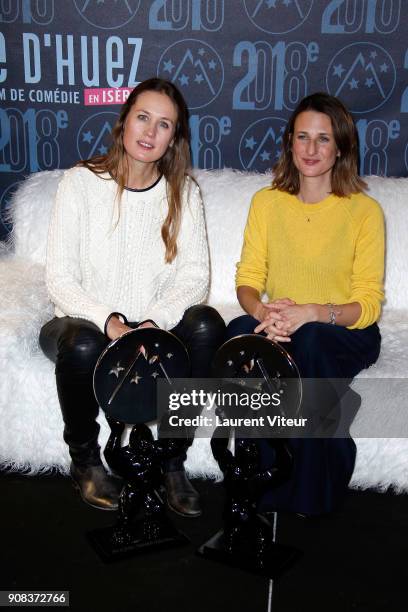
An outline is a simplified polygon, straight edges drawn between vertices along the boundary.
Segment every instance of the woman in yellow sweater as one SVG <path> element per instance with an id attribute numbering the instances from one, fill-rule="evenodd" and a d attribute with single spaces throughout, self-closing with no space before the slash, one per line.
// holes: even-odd
<path id="1" fill-rule="evenodd" d="M 357 134 L 351 115 L 339 100 L 324 93 L 316 93 L 303 99 L 288 122 L 283 138 L 282 153 L 275 167 L 272 187 L 263 189 L 254 195 L 247 222 L 241 259 L 237 267 L 236 283 L 238 300 L 248 314 L 232 321 L 227 329 L 229 338 L 244 333 L 262 333 L 272 340 L 282 343 L 294 359 L 304 380 L 304 401 L 308 410 L 329 408 L 335 398 L 337 403 L 348 389 L 348 384 L 358 372 L 374 363 L 379 355 L 381 338 L 377 324 L 383 298 L 384 246 L 384 228 L 382 211 L 377 202 L 362 192 L 366 185 L 357 173 Z M 344 496 L 354 468 L 356 449 L 352 438 L 291 439 L 294 463 L 291 481 L 264 495 L 262 509 L 291 511 L 311 515 L 330 512 Z M 264 466 L 273 464 L 273 452 L 265 441 L 260 441 Z M 323 398 L 311 379 L 329 379 Z M 267 295 L 268 303 L 260 301 L 263 293 Z"/>

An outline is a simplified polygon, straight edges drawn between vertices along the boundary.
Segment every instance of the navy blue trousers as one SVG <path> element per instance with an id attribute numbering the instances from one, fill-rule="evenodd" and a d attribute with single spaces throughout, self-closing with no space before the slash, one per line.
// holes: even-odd
<path id="1" fill-rule="evenodd" d="M 303 380 L 303 401 L 310 404 L 339 401 L 346 392 L 350 393 L 348 385 L 361 370 L 368 367 L 377 360 L 380 350 L 381 337 L 377 324 L 372 325 L 365 329 L 350 330 L 344 327 L 321 323 L 309 323 L 304 325 L 291 336 L 291 342 L 282 344 L 296 362 L 302 379 L 334 379 L 328 383 L 328 389 L 323 398 L 316 390 L 317 385 L 311 380 Z M 353 472 L 356 454 L 356 445 L 350 436 L 342 438 L 300 438 L 290 439 L 289 444 L 293 454 L 294 462 L 291 478 L 282 485 L 265 493 L 260 502 L 260 511 L 285 511 L 316 515 L 331 512 L 343 499 Z M 248 315 L 244 315 L 231 321 L 227 328 L 227 339 L 242 334 L 252 333 L 259 321 Z M 273 440 L 259 440 L 262 468 L 270 467 L 274 462 Z"/>

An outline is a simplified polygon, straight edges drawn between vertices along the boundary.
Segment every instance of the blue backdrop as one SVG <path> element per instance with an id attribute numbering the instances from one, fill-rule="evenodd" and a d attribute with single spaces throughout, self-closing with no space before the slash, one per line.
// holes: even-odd
<path id="1" fill-rule="evenodd" d="M 209 168 L 231 167 L 261 171 L 268 169 L 278 155 L 282 132 L 289 114 L 304 95 L 321 89 L 340 97 L 352 111 L 359 131 L 361 174 L 408 175 L 408 52 L 405 34 L 408 21 L 408 1 L 397 0 L 0 0 L 0 237 L 4 238 L 9 229 L 7 211 L 10 196 L 18 183 L 31 172 L 69 166 L 79 159 L 104 152 L 109 142 L 109 135 L 119 107 L 135 84 L 148 77 L 159 75 L 174 81 L 186 97 L 191 112 L 192 153 L 195 166 Z"/>

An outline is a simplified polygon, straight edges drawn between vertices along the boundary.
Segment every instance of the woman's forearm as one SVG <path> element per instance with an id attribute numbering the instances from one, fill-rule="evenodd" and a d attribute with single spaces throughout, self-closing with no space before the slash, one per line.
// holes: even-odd
<path id="1" fill-rule="evenodd" d="M 263 308 L 259 292 L 252 287 L 248 286 L 239 286 L 237 289 L 237 297 L 239 302 L 241 306 L 247 313 L 255 318 L 260 321 L 263 320 Z"/>
<path id="2" fill-rule="evenodd" d="M 354 325 L 357 322 L 361 315 L 362 309 L 360 303 L 356 302 L 354 302 L 347 304 L 336 304 L 332 305 L 328 304 L 313 304 L 316 315 L 316 322 L 333 323 L 337 325 L 346 327 Z"/>

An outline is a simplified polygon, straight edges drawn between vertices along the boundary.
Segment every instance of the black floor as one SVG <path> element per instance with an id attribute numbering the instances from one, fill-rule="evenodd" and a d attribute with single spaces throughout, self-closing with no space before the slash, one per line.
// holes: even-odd
<path id="1" fill-rule="evenodd" d="M 303 551 L 303 556 L 292 569 L 271 585 L 267 579 L 200 558 L 195 553 L 195 549 L 219 529 L 223 494 L 222 485 L 206 481 L 195 482 L 202 495 L 206 511 L 201 519 L 190 520 L 173 516 L 177 525 L 191 539 L 191 546 L 157 552 L 107 565 L 103 563 L 88 544 L 85 533 L 93 528 L 112 524 L 113 513 L 98 511 L 84 505 L 74 491 L 69 480 L 61 476 L 31 477 L 9 474 L 0 474 L 1 532 L 0 590 L 70 590 L 70 610 L 92 612 L 106 611 L 181 612 L 213 612 L 224 611 L 245 612 L 302 612 L 306 611 L 339 612 L 408 612 L 408 496 L 351 491 L 343 508 L 331 518 L 311 520 L 281 515 L 277 516 L 277 541 L 295 546 Z"/>

